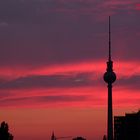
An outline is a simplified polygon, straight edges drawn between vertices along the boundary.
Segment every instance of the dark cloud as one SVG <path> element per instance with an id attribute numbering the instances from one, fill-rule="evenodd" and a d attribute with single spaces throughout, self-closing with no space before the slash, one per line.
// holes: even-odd
<path id="1" fill-rule="evenodd" d="M 0 104 L 3 106 L 7 105 L 8 106 L 16 106 L 18 103 L 19 107 L 20 105 L 24 105 L 26 102 L 26 105 L 32 105 L 32 103 L 35 105 L 34 103 L 36 103 L 36 105 L 37 105 L 41 104 L 40 105 L 51 103 L 53 104 L 54 103 L 62 103 L 60 104 L 67 102 L 67 103 L 70 102 L 80 102 L 78 101 L 82 102 L 87 101 L 85 100 L 89 99 L 90 96 L 84 95 L 76 96 L 78 95 L 61 95 L 57 96 L 42 96 L 26 97 L 11 98 L 7 99 L 1 99 Z"/>
<path id="2" fill-rule="evenodd" d="M 89 97 L 90 96 L 84 95 L 79 95 L 81 96 L 73 95 L 74 96 L 69 95 L 65 95 L 61 96 L 62 95 L 58 96 L 47 96 L 38 98 L 36 99 L 42 102 L 72 102 L 77 101 L 75 102 L 80 101 L 86 101 Z"/>
<path id="3" fill-rule="evenodd" d="M 42 96 L 28 97 L 14 98 L 0 100 L 4 102 L 6 101 L 11 102 L 15 102 L 20 101 L 18 102 L 22 101 L 26 101 L 30 100 L 42 102 L 65 102 L 80 101 L 84 101 L 89 98 L 89 96 L 85 96 L 83 95 L 79 96 L 75 95 L 71 96 L 72 95 L 61 95 L 57 96 Z"/>
<path id="4" fill-rule="evenodd" d="M 6 98 L 4 97 L 11 97 L 13 94 L 8 91 L 0 91 L 0 99 L 2 100 Z"/>
<path id="5" fill-rule="evenodd" d="M 133 75 L 135 76 L 128 77 L 124 77 L 120 79 L 119 78 L 116 82 L 116 86 L 121 87 L 125 87 L 123 88 L 127 87 L 125 88 L 135 90 L 140 90 L 140 85 L 139 87 L 140 83 L 140 75 Z"/>
<path id="6" fill-rule="evenodd" d="M 43 75 L 36 75 L 24 77 L 19 78 L 11 81 L 5 82 L 0 85 L 0 89 L 17 89 L 40 88 L 51 88 L 58 87 L 56 88 L 69 87 L 76 87 L 85 86 L 96 85 L 96 82 L 95 81 L 90 79 L 90 74 L 92 73 L 79 73 L 81 74 L 77 74 L 61 75 L 49 75 L 51 76 Z"/>
<path id="7" fill-rule="evenodd" d="M 100 77 L 99 75 L 98 79 L 96 78 L 94 73 L 90 73 L 66 73 L 62 75 L 32 75 L 24 77 L 21 77 L 10 81 L 2 80 L 0 82 L 0 90 L 4 90 L 19 89 L 30 89 L 47 88 L 62 88 L 83 87 L 91 86 L 93 87 L 106 85 L 105 84 L 103 80 L 101 75 Z M 121 87 L 134 90 L 138 90 L 140 89 L 139 85 L 140 77 L 139 75 L 133 75 L 135 76 L 127 77 L 122 77 L 115 82 L 115 86 L 119 88 L 120 87 Z"/>
<path id="8" fill-rule="evenodd" d="M 120 1 L 114 4 L 110 2 L 89 1 L 91 0 L 83 1 L 78 0 L 74 1 L 52 0 L 8 0 L 1 0 L 0 5 L 0 65 L 12 66 L 15 65 L 31 65 L 36 66 L 41 65 L 65 63 L 87 60 L 92 59 L 100 59 L 105 58 L 107 54 L 106 50 L 108 45 L 108 34 L 107 36 L 108 28 L 108 22 L 107 20 L 108 10 L 114 11 L 116 13 L 112 17 L 112 24 L 113 32 L 112 36 L 113 44 L 113 51 L 115 55 L 114 57 L 124 59 L 139 59 L 139 35 L 136 33 L 140 30 L 139 25 L 140 21 L 138 17 L 139 17 L 139 11 L 134 11 L 133 9 L 129 9 L 130 5 L 132 8 L 137 1 L 131 2 L 127 2 L 126 5 Z M 122 55 L 120 57 L 119 52 L 121 51 Z M 103 13 L 106 13 L 105 19 Z M 101 17 L 101 21 L 97 20 Z M 121 42 L 123 46 L 124 45 L 122 50 Z M 129 14 L 131 12 L 134 14 Z"/>
<path id="9" fill-rule="evenodd" d="M 0 79 L 0 85 L 6 82 L 6 80 L 1 78 Z"/>

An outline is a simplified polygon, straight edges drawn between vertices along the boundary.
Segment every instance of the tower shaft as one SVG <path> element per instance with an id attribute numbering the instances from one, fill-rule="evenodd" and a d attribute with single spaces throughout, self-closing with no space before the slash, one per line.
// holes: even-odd
<path id="1" fill-rule="evenodd" d="M 110 83 L 108 83 L 108 124 L 107 128 L 108 126 L 107 130 L 107 134 L 108 140 L 113 140 L 113 117 L 112 104 L 112 84 Z"/>

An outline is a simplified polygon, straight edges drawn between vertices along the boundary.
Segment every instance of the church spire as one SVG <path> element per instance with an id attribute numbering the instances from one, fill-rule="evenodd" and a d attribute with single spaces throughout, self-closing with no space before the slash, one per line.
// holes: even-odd
<path id="1" fill-rule="evenodd" d="M 52 133 L 51 140 L 56 140 L 56 138 L 54 134 L 54 130 Z"/>

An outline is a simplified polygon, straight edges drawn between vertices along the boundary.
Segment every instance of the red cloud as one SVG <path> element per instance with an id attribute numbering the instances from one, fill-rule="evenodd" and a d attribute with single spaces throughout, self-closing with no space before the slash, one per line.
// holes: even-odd
<path id="1" fill-rule="evenodd" d="M 43 66 L 37 67 L 33 67 L 33 68 L 28 66 L 20 67 L 16 66 L 12 68 L 10 67 L 4 67 L 0 68 L 0 77 L 2 77 L 6 79 L 14 79 L 20 77 L 22 77 L 30 75 L 46 75 L 61 74 L 76 73 L 91 72 L 98 76 L 102 74 L 106 69 L 106 65 L 105 61 L 101 60 L 99 61 L 90 61 L 79 63 L 62 64 L 58 65 Z M 133 75 L 140 74 L 140 63 L 139 61 L 135 62 L 137 61 L 115 61 L 114 64 L 114 69 L 119 77 L 125 76 L 129 76 Z M 137 69 L 134 69 L 134 67 L 137 67 Z"/>
<path id="2" fill-rule="evenodd" d="M 9 90 L 11 91 L 6 90 L 7 94 L 5 97 L 1 98 L 0 105 L 2 107 L 18 108 L 20 107 L 24 108 L 24 107 L 28 108 L 53 107 L 73 107 L 71 106 L 78 107 L 91 107 L 95 108 L 97 107 L 101 107 L 101 108 L 106 106 L 107 98 L 107 90 L 106 85 L 99 85 L 101 86 L 89 87 L 85 87 L 65 88 L 61 88 L 41 89 L 37 89 L 39 90 L 34 89 L 24 90 Z M 140 96 L 139 91 L 133 91 L 133 89 L 119 88 L 118 87 L 114 85 L 113 92 L 113 104 L 115 108 L 118 107 L 134 107 L 139 106 Z M 2 91 L 0 93 L 1 94 L 4 92 Z"/>
<path id="3" fill-rule="evenodd" d="M 135 5 L 136 10 L 140 10 L 140 4 L 136 4 L 136 7 Z"/>

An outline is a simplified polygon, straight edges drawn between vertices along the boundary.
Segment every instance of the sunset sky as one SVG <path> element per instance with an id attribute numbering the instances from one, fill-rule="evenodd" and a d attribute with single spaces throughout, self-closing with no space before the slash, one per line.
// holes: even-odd
<path id="1" fill-rule="evenodd" d="M 107 122 L 107 86 L 103 79 L 103 75 L 106 70 L 106 63 L 108 56 L 108 16 L 111 16 L 112 58 L 114 62 L 114 70 L 117 75 L 117 80 L 113 86 L 113 103 L 114 115 L 123 115 L 127 112 L 139 111 L 140 107 L 140 1 L 138 0 L 66 0 L 0 0 L 0 122 L 4 120 L 10 125 L 10 131 L 14 136 L 14 140 L 49 140 L 53 130 L 57 137 L 66 136 L 82 136 L 90 140 L 102 140 L 104 134 L 106 134 Z"/>

